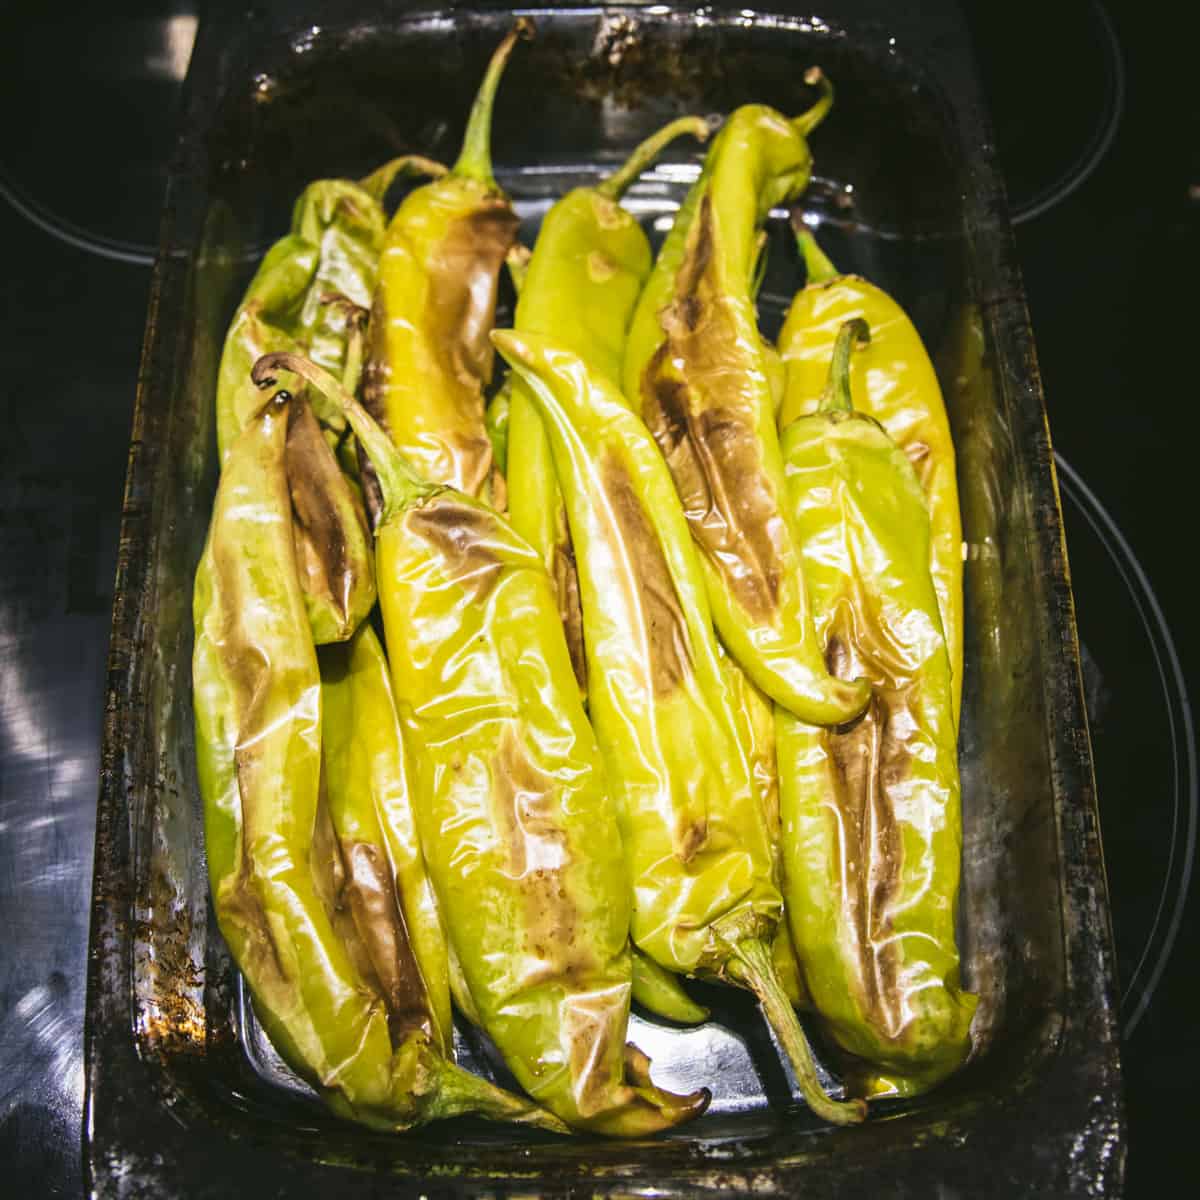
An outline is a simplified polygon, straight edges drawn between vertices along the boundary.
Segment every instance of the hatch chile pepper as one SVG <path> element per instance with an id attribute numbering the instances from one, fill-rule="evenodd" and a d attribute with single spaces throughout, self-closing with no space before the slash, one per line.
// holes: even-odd
<path id="1" fill-rule="evenodd" d="M 578 555 L 589 685 L 589 712 L 616 792 L 634 896 L 633 935 L 636 945 L 667 970 L 731 981 L 754 991 L 789 1060 L 805 1099 L 817 1114 L 840 1125 L 863 1120 L 865 1104 L 835 1102 L 821 1089 L 805 1035 L 773 969 L 770 946 L 783 912 L 766 815 L 738 729 L 735 703 L 722 670 L 696 550 L 674 484 L 649 432 L 611 381 L 540 335 L 496 330 L 492 341 L 525 382 L 548 435 Z"/>
<path id="2" fill-rule="evenodd" d="M 639 223 L 617 203 L 624 192 L 669 143 L 685 133 L 705 141 L 709 129 L 701 117 L 684 117 L 670 123 L 642 142 L 620 169 L 593 186 L 575 188 L 553 205 L 544 218 L 518 290 L 514 329 L 547 335 L 558 345 L 584 357 L 593 368 L 619 381 L 625 338 L 637 301 L 653 263 L 649 242 Z M 508 506 L 513 527 L 541 554 L 555 583 L 577 677 L 586 694 L 586 661 L 581 634 L 577 577 L 569 531 L 544 430 L 523 384 L 516 379 L 510 396 L 508 442 Z"/>
<path id="3" fill-rule="evenodd" d="M 730 653 L 764 692 L 802 718 L 820 724 L 839 724 L 861 713 L 870 695 L 866 682 L 831 678 L 818 651 L 786 504 L 773 398 L 753 301 L 754 274 L 760 255 L 759 231 L 770 209 L 798 194 L 810 179 L 811 157 L 806 137 L 832 104 L 832 90 L 821 75 L 810 71 L 805 79 L 822 84 L 823 94 L 811 110 L 792 120 L 764 105 L 747 105 L 733 111 L 709 147 L 702 172 L 677 215 L 637 306 L 625 354 L 624 389 L 649 427 L 670 468 L 697 545 L 716 627 Z"/>
<path id="4" fill-rule="evenodd" d="M 261 385 L 278 369 L 293 370 L 340 402 L 376 472 L 383 502 L 376 530 L 380 598 L 395 694 L 406 733 L 422 751 L 415 756 L 418 827 L 440 910 L 476 1015 L 523 1088 L 571 1126 L 622 1137 L 654 1133 L 704 1111 L 708 1092 L 676 1097 L 651 1083 L 646 1056 L 625 1043 L 631 984 L 629 885 L 604 765 L 579 698 L 551 584 L 540 558 L 491 507 L 458 491 L 422 480 L 367 413 L 322 369 L 286 354 L 266 356 L 254 369 Z"/>
<path id="5" fill-rule="evenodd" d="M 343 375 L 356 372 L 360 355 L 359 306 L 369 304 L 385 227 L 381 198 L 398 173 L 445 170 L 423 159 L 412 156 L 393 160 L 360 183 L 339 179 L 320 180 L 306 187 L 294 207 L 291 231 L 271 247 L 249 285 L 227 333 L 219 366 L 216 403 L 218 447 L 222 462 L 245 423 L 261 408 L 262 397 L 249 375 L 256 359 L 270 350 L 308 350 L 316 360 Z M 317 394 L 298 399 L 288 408 L 287 469 L 295 516 L 296 552 L 301 566 L 303 591 L 315 641 L 319 644 L 345 640 L 368 614 L 376 599 L 369 536 L 355 486 L 343 477 L 320 426 L 327 425 L 335 436 L 345 429 L 345 419 Z M 322 410 L 314 415 L 309 400 Z"/>
<path id="6" fill-rule="evenodd" d="M 963 576 L 961 520 L 956 478 L 956 457 L 944 402 L 935 370 L 911 320 L 895 300 L 861 276 L 840 274 L 805 227 L 797 224 L 798 240 L 809 280 L 791 304 L 777 343 L 786 365 L 786 391 L 780 415 L 780 428 L 815 410 L 837 335 L 844 322 L 861 316 L 871 328 L 871 342 L 851 361 L 852 384 L 859 408 L 879 421 L 910 459 L 922 483 L 931 520 L 931 567 L 951 663 L 956 727 L 961 709 Z"/>
<path id="7" fill-rule="evenodd" d="M 483 392 L 492 375 L 493 354 L 488 335 L 494 320 L 499 271 L 515 239 L 519 219 L 493 177 L 490 148 L 492 109 L 501 74 L 517 39 L 532 36 L 533 22 L 521 17 L 494 53 L 472 109 L 459 158 L 450 173 L 410 192 L 388 224 L 374 297 L 363 383 L 363 403 L 424 478 L 490 501 L 499 511 L 504 509 L 503 477 L 496 469 L 486 427 Z M 375 492 L 367 471 L 369 496 Z"/>
<path id="8" fill-rule="evenodd" d="M 412 804 L 411 772 L 392 692 L 386 656 L 369 621 L 346 643 L 318 648 L 322 696 L 322 739 L 329 815 L 340 846 L 346 880 L 341 890 L 358 936 L 368 954 L 369 968 L 386 1003 L 395 1041 L 397 1025 L 419 1024 L 446 1056 L 452 1054 L 452 1019 L 447 952 L 432 886 L 420 847 Z"/>
<path id="9" fill-rule="evenodd" d="M 780 712 L 777 728 L 785 859 L 785 894 L 790 926 L 812 1003 L 834 1041 L 860 1061 L 848 1060 L 847 1079 L 869 1094 L 910 1094 L 925 1089 L 960 1065 L 970 1049 L 969 1028 L 977 998 L 960 990 L 955 924 L 961 853 L 960 790 L 950 662 L 929 562 L 930 521 L 924 492 L 910 460 L 875 419 L 852 404 L 850 360 L 853 341 L 870 335 L 860 317 L 841 325 L 818 410 L 787 425 L 782 436 L 789 496 L 809 584 L 818 636 L 832 667 L 844 675 L 864 675 L 872 681 L 872 700 L 863 718 L 845 729 L 819 729 Z"/>
<path id="10" fill-rule="evenodd" d="M 320 677 L 294 557 L 291 507 L 285 468 L 289 394 L 280 391 L 264 404 L 230 448 L 217 490 L 209 533 L 195 580 L 193 684 L 198 774 L 205 815 L 205 837 L 212 898 L 220 928 L 253 996 L 256 1013 L 277 1050 L 340 1114 L 379 1128 L 396 1129 L 467 1111 L 561 1130 L 558 1120 L 447 1062 L 422 1028 L 410 1027 L 393 1046 L 385 1006 L 363 980 L 333 927 L 324 900 L 335 880 L 318 881 L 323 865 L 313 848 L 323 804 Z"/>

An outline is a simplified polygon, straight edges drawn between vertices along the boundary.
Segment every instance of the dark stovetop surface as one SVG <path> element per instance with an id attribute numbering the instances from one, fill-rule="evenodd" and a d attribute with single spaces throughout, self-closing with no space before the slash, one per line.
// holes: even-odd
<path id="1" fill-rule="evenodd" d="M 1183 691 L 1200 688 L 1200 649 L 1185 563 L 1196 509 L 1190 347 L 1200 194 L 1199 131 L 1183 39 L 1131 0 L 1069 0 L 1057 6 L 1017 0 L 971 12 L 1017 224 L 1018 245 L 1060 470 L 1123 990 L 1124 1066 L 1130 1133 L 1127 1195 L 1139 1199 L 1161 1180 L 1186 1177 L 1191 1078 L 1200 1065 L 1194 1010 L 1198 907 L 1187 895 L 1196 822 L 1196 749 Z M 122 484 L 157 218 L 179 87 L 195 27 L 194 4 L 143 1 L 114 16 L 89 7 L 9 4 L 0 18 L 0 245 L 4 246 L 0 476 L 0 1090 L 0 1156 L 9 1195 L 79 1196 L 83 993 L 105 665 Z"/>

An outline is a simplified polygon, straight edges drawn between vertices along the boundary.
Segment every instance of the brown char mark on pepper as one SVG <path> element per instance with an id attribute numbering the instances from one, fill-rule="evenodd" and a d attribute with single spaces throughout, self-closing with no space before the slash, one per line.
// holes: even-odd
<path id="1" fill-rule="evenodd" d="M 581 690 L 586 691 L 587 683 L 587 667 L 580 588 L 573 542 L 563 520 L 560 538 L 554 548 L 552 567 L 556 593 L 574 675 Z"/>
<path id="2" fill-rule="evenodd" d="M 740 607 L 754 620 L 773 622 L 784 572 L 781 548 L 787 535 L 772 486 L 764 470 L 756 431 L 753 399 L 745 392 L 746 353 L 720 289 L 710 197 L 704 196 L 676 283 L 675 299 L 659 313 L 665 339 L 644 370 L 642 385 L 643 416 L 670 468 L 695 540 L 724 580 Z M 682 363 L 683 378 L 674 375 Z"/>
<path id="3" fill-rule="evenodd" d="M 523 977 L 524 987 L 554 979 L 578 979 L 594 967 L 594 959 L 583 938 L 576 938 L 579 913 L 567 886 L 567 876 L 573 864 L 573 854 L 561 822 L 560 785 L 556 778 L 533 762 L 514 722 L 505 725 L 491 769 L 491 803 L 506 874 L 520 892 L 524 916 L 521 949 L 541 964 Z"/>
<path id="4" fill-rule="evenodd" d="M 471 432 L 448 439 L 448 448 L 455 465 L 454 477 L 436 481 L 451 483 L 469 494 L 479 496 L 494 474 L 492 446 L 484 425 L 484 389 L 492 378 L 494 351 L 489 335 L 494 326 L 499 273 L 516 236 L 520 222 L 506 200 L 496 195 L 450 223 L 442 242 L 428 263 L 429 283 L 425 319 L 429 339 L 446 377 L 461 389 L 461 401 Z"/>
<path id="5" fill-rule="evenodd" d="M 408 529 L 434 549 L 443 561 L 446 577 L 457 583 L 477 602 L 482 602 L 494 587 L 503 568 L 503 564 L 490 545 L 495 529 L 496 518 L 486 510 L 466 503 L 450 495 L 439 495 L 406 513 L 404 519 Z"/>
<path id="6" fill-rule="evenodd" d="M 650 677 L 655 696 L 661 699 L 671 694 L 689 678 L 693 667 L 688 629 L 666 558 L 656 533 L 633 487 L 627 468 L 615 454 L 606 454 L 601 465 L 602 484 L 633 570 L 638 606 L 646 619 Z"/>
<path id="7" fill-rule="evenodd" d="M 329 813 L 323 778 L 322 791 L 312 842 L 312 869 L 314 882 L 336 932 L 364 983 L 381 999 L 387 1012 L 389 1032 L 394 1045 L 398 1045 L 409 1031 L 420 1030 L 433 1039 L 434 1033 L 428 997 L 395 890 L 395 879 L 383 848 L 364 842 L 342 841 L 337 834 Z"/>
<path id="8" fill-rule="evenodd" d="M 376 287 L 368 320 L 360 388 L 362 405 L 386 433 L 392 436 L 386 410 L 386 395 L 391 373 L 391 367 L 387 357 L 386 331 L 388 322 L 388 312 L 381 288 Z M 357 442 L 357 457 L 360 477 L 367 509 L 373 528 L 377 526 L 383 503 L 382 491 L 376 471 L 361 442 Z"/>
<path id="9" fill-rule="evenodd" d="M 843 679 L 865 676 L 872 681 L 872 698 L 864 714 L 849 725 L 823 732 L 832 774 L 833 794 L 849 844 L 842 859 L 849 867 L 849 876 L 839 881 L 854 931 L 862 1005 L 878 1029 L 895 1038 L 902 1034 L 903 1010 L 898 988 L 900 965 L 891 935 L 890 908 L 899 890 L 904 866 L 901 833 L 894 813 L 895 790 L 910 776 L 911 752 L 905 734 L 915 726 L 916 683 L 901 679 L 886 667 L 886 649 L 872 634 L 862 614 L 850 615 L 844 605 L 838 612 L 827 643 L 826 665 L 831 674 Z"/>
<path id="10" fill-rule="evenodd" d="M 286 449 L 286 468 L 293 513 L 297 564 L 305 591 L 329 601 L 344 621 L 349 618 L 350 597 L 355 589 L 355 564 L 351 561 L 342 522 L 346 515 L 345 510 L 331 503 L 328 497 L 334 488 L 345 490 L 340 469 L 329 448 L 308 402 L 302 396 L 294 400 L 289 409 Z"/>

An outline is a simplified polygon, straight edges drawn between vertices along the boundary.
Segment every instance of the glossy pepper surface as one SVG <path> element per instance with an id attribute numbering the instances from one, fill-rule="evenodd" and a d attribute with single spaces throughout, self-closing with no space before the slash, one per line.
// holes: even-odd
<path id="1" fill-rule="evenodd" d="M 485 422 L 484 389 L 492 376 L 493 354 L 488 337 L 494 319 L 499 272 L 514 242 L 519 220 L 492 173 L 490 145 L 492 107 L 503 68 L 518 38 L 532 34 L 532 23 L 523 17 L 495 52 L 473 106 L 459 159 L 448 174 L 412 191 L 402 202 L 388 225 L 373 303 L 363 385 L 363 403 L 424 478 L 488 500 L 500 510 L 504 507 L 503 478 L 496 468 Z"/>
<path id="2" fill-rule="evenodd" d="M 640 144 L 620 170 L 593 186 L 576 188 L 554 204 L 544 219 L 519 289 L 513 326 L 519 331 L 547 335 L 558 345 L 582 356 L 593 369 L 619 381 L 626 335 L 639 296 L 652 267 L 650 243 L 636 219 L 618 204 L 622 193 L 671 141 L 686 133 L 703 141 L 709 132 L 702 118 L 685 117 L 671 123 Z M 509 514 L 515 528 L 540 552 L 555 582 L 577 676 L 586 690 L 586 661 L 582 644 L 577 577 L 569 531 L 547 439 L 524 384 L 515 379 L 510 402 L 508 447 L 511 463 L 508 482 Z"/>
<path id="3" fill-rule="evenodd" d="M 220 929 L 253 995 L 256 1012 L 277 1051 L 341 1114 L 376 1127 L 394 1129 L 469 1111 L 561 1129 L 555 1118 L 448 1063 L 422 1028 L 410 1027 L 394 1045 L 382 997 L 367 984 L 334 926 L 327 903 L 336 894 L 335 853 L 313 853 L 329 820 L 323 787 L 321 681 L 293 552 L 292 518 L 285 467 L 289 396 L 282 391 L 264 404 L 229 450 L 217 493 L 208 537 L 195 580 L 193 684 L 197 756 L 211 892 Z"/>
<path id="4" fill-rule="evenodd" d="M 873 682 L 872 702 L 860 720 L 844 730 L 818 729 L 780 713 L 778 727 L 787 911 L 812 1004 L 835 1042 L 854 1057 L 847 1075 L 867 1093 L 907 1094 L 925 1089 L 960 1065 L 970 1049 L 969 1027 L 976 999 L 961 990 L 955 924 L 961 853 L 960 791 L 950 662 L 929 562 L 930 522 L 923 490 L 909 459 L 876 420 L 852 406 L 848 362 L 854 338 L 867 336 L 864 321 L 843 324 L 834 351 L 828 386 L 815 414 L 795 420 L 782 434 L 790 497 L 812 595 L 819 636 L 833 667 L 844 675 L 865 675 Z"/>
<path id="5" fill-rule="evenodd" d="M 357 373 L 361 342 L 360 318 L 371 299 L 386 225 L 381 200 L 396 175 L 414 170 L 433 172 L 443 169 L 425 160 L 411 157 L 392 160 L 361 183 L 340 179 L 321 180 L 307 186 L 295 204 L 291 230 L 268 251 L 244 294 L 226 335 L 218 375 L 216 404 L 218 449 L 222 462 L 242 428 L 261 408 L 262 396 L 250 377 L 255 360 L 271 350 L 302 350 L 342 377 Z M 301 566 L 303 591 L 315 641 L 319 644 L 344 640 L 358 627 L 376 601 L 369 533 L 356 487 L 342 475 L 330 446 L 345 430 L 345 418 L 314 393 L 290 405 L 287 445 L 287 474 L 294 508 L 296 553 Z"/>
<path id="6" fill-rule="evenodd" d="M 497 330 L 493 342 L 527 384 L 547 430 L 578 554 L 588 668 L 590 715 L 620 801 L 621 829 L 634 892 L 633 937 L 638 947 L 667 970 L 735 982 L 754 991 L 787 1053 L 807 1102 L 821 1116 L 841 1124 L 863 1120 L 865 1105 L 833 1102 L 821 1089 L 803 1032 L 774 971 L 769 947 L 783 913 L 764 806 L 739 731 L 735 703 L 721 665 L 695 549 L 669 472 L 651 437 L 611 380 L 590 372 L 583 360 L 537 335 Z"/>
<path id="7" fill-rule="evenodd" d="M 255 371 L 260 381 L 279 368 L 297 370 L 341 401 L 379 479 L 384 502 L 376 532 L 381 604 L 395 693 L 405 730 L 420 753 L 415 755 L 418 827 L 444 923 L 476 1016 L 524 1088 L 568 1124 L 602 1133 L 631 1136 L 661 1130 L 704 1110 L 707 1092 L 679 1098 L 653 1086 L 645 1057 L 625 1043 L 631 985 L 629 889 L 617 820 L 600 754 L 579 698 L 550 580 L 538 556 L 493 509 L 457 491 L 422 481 L 365 412 L 320 369 L 285 355 L 264 358 Z"/>
<path id="8" fill-rule="evenodd" d="M 344 871 L 339 892 L 368 962 L 359 972 L 373 976 L 387 1006 L 394 1038 L 396 1027 L 419 1026 L 446 1055 L 452 1054 L 452 1021 L 447 950 L 432 885 L 421 852 L 412 803 L 412 776 L 392 691 L 387 660 L 372 626 L 367 621 L 347 643 L 318 649 L 323 706 L 322 733 L 328 808 Z"/>
<path id="9" fill-rule="evenodd" d="M 924 489 L 931 522 L 930 563 L 951 664 L 956 724 L 961 707 L 963 582 L 962 533 L 956 474 L 956 455 L 943 398 L 934 367 L 913 324 L 898 302 L 861 276 L 838 273 L 809 231 L 802 229 L 798 237 L 808 274 L 808 285 L 795 296 L 777 342 L 786 367 L 785 395 L 780 415 L 780 429 L 816 409 L 839 329 L 848 319 L 863 318 L 871 328 L 871 343 L 853 357 L 850 369 L 855 402 L 859 410 L 875 418 L 911 460 Z"/>
<path id="10" fill-rule="evenodd" d="M 787 505 L 768 369 L 757 325 L 753 294 L 760 230 L 771 208 L 798 194 L 807 184 L 812 164 L 806 136 L 828 110 L 832 92 L 821 78 L 826 93 L 811 110 L 794 120 L 762 105 L 743 106 L 730 115 L 710 146 L 701 175 L 689 193 L 660 252 L 637 307 L 626 348 L 623 372 L 626 392 L 651 431 L 671 471 L 697 545 L 716 627 L 732 655 L 763 691 L 801 717 L 819 724 L 841 723 L 861 713 L 869 694 L 864 682 L 831 678 L 817 648 Z"/>

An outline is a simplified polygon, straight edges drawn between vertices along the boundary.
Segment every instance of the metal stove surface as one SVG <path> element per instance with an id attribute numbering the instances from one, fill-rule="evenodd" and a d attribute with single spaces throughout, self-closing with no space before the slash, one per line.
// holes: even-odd
<path id="1" fill-rule="evenodd" d="M 1058 6 L 1016 1 L 969 7 L 1006 173 L 1059 468 L 1084 665 L 1123 995 L 1124 1068 L 1130 1132 L 1127 1196 L 1186 1177 L 1192 1076 L 1200 1065 L 1200 1038 L 1192 1018 L 1199 916 L 1192 871 L 1197 831 L 1197 755 L 1187 692 L 1200 690 L 1200 653 L 1186 561 L 1196 511 L 1189 331 L 1200 206 L 1200 130 L 1186 88 L 1185 41 L 1129 0 L 1066 0 Z M 197 17 L 194 4 L 141 1 L 115 15 L 75 2 L 53 8 L 15 2 L 0 15 L 0 239 L 6 257 L 0 326 L 4 436 L 0 443 L 0 1058 L 0 1149 L 5 1195 L 74 1197 L 81 1194 L 82 1022 L 102 698 L 122 483 L 157 219 L 177 100 Z"/>

